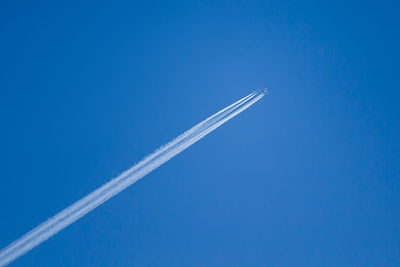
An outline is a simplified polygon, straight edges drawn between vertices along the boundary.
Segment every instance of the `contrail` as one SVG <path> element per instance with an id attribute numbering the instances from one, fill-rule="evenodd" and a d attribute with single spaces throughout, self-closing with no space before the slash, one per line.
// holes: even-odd
<path id="1" fill-rule="evenodd" d="M 35 228 L 0 251 L 0 266 L 6 265 L 24 254 L 52 236 L 77 220 L 89 212 L 137 181 L 175 156 L 238 114 L 245 110 L 264 96 L 267 90 L 258 90 L 223 109 L 195 126 L 149 155 L 129 169 L 91 193 L 73 204 Z"/>

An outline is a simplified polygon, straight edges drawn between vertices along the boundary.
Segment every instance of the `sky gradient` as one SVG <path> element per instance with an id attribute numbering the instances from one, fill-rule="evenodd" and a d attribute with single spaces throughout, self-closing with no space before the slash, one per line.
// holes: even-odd
<path id="1" fill-rule="evenodd" d="M 0 122 L 0 248 L 4 247 L 39 224 L 119 174 L 163 144 L 219 110 L 258 88 L 268 87 L 270 93 L 253 106 L 169 162 L 80 220 L 16 261 L 12 266 L 400 266 L 400 179 L 399 33 L 398 3 L 389 1 L 324 1 L 283 2 L 279 1 L 159 1 L 67 2 L 69 3 L 9 1 L 0 3 Z"/>

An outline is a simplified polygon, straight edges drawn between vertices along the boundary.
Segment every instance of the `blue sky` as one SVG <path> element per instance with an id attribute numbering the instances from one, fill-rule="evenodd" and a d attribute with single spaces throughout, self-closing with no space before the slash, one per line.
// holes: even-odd
<path id="1" fill-rule="evenodd" d="M 400 266 L 400 150 L 399 63 L 398 4 L 393 1 L 304 1 L 298 2 L 270 1 L 154 1 L 70 2 L 66 3 L 10 1 L 0 3 L 0 171 L 0 247 L 4 247 L 40 223 L 125 170 L 158 147 L 225 106 L 261 87 L 268 87 L 271 93 L 246 111 L 131 187 L 16 261 L 13 266 L 358 266 Z"/>

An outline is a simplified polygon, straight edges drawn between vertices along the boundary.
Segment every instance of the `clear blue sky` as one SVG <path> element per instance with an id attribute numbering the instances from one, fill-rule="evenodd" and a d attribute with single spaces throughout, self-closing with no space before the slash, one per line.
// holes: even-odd
<path id="1" fill-rule="evenodd" d="M 162 1 L 84 1 L 69 1 L 62 3 L 51 1 L 1 1 L 0 13 L 0 248 L 4 246 L 126 169 L 156 148 L 223 107 L 261 87 L 270 87 L 270 94 L 246 111 L 186 151 L 60 233 L 16 261 L 12 266 L 400 266 L 400 158 L 399 5 L 394 1 Z"/>

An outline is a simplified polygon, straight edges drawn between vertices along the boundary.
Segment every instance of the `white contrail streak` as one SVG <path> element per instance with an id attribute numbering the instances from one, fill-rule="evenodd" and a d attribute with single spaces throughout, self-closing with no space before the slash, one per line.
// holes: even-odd
<path id="1" fill-rule="evenodd" d="M 49 238 L 66 227 L 126 188 L 190 146 L 221 125 L 249 107 L 264 96 L 266 91 L 258 90 L 227 107 L 193 127 L 184 133 L 160 148 L 129 169 L 91 193 L 73 204 L 35 228 L 0 251 L 0 266 L 3 266 L 11 262 Z"/>

